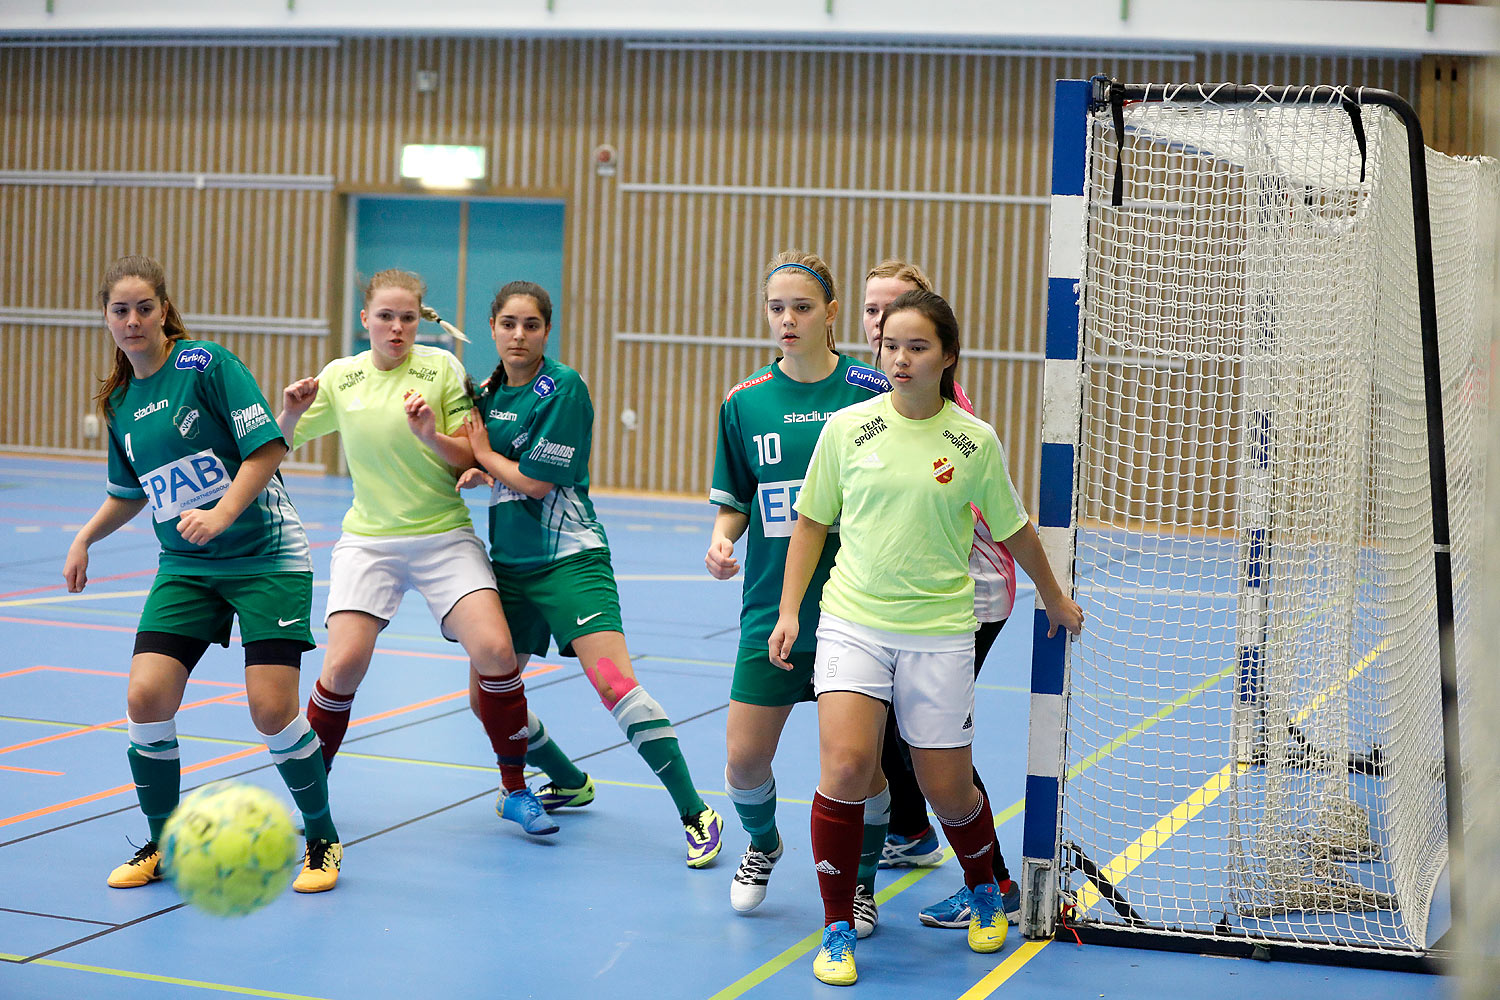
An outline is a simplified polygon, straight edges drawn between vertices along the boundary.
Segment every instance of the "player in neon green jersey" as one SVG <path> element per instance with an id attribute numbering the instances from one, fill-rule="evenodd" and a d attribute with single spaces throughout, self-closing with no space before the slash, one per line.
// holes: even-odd
<path id="1" fill-rule="evenodd" d="M 792 669 L 784 672 L 769 661 L 766 644 L 776 620 L 787 546 L 797 517 L 793 506 L 820 430 L 834 412 L 889 389 L 884 375 L 835 352 L 832 329 L 839 310 L 829 266 L 816 254 L 787 250 L 771 260 L 762 284 L 767 322 L 781 357 L 732 388 L 720 408 L 718 443 L 710 499 L 718 508 L 705 563 L 715 579 L 731 579 L 739 570 L 734 543 L 748 534 L 739 644 L 726 723 L 726 790 L 750 839 L 730 886 L 730 905 L 739 912 L 751 911 L 764 900 L 771 871 L 783 852 L 775 817 L 778 798 L 772 766 L 782 729 L 795 703 L 813 699 L 811 679 L 818 597 L 837 552 L 837 534 L 832 535 L 817 565 L 801 609 L 805 637 L 791 654 Z M 854 918 L 861 937 L 873 932 L 878 918 L 872 886 L 889 815 L 889 794 L 878 772 L 864 800 L 870 852 L 867 880 L 859 882 Z"/>
<path id="2" fill-rule="evenodd" d="M 878 867 L 925 867 L 941 864 L 943 854 L 912 768 L 909 749 L 899 735 L 894 713 L 888 713 L 883 740 L 881 766 L 891 789 L 890 825 Z M 1004 545 L 994 539 L 984 518 L 975 510 L 974 544 L 969 563 L 969 575 L 974 580 L 976 628 L 974 665 L 976 677 L 1013 607 L 1016 587 L 1014 560 Z M 880 322 L 885 309 L 902 293 L 917 290 L 934 291 L 930 279 L 918 265 L 895 258 L 882 261 L 867 271 L 861 320 L 865 336 L 877 358 L 881 342 Z M 962 885 L 954 894 L 920 911 L 919 918 L 923 925 L 966 929 L 970 915 L 968 887 Z M 995 844 L 995 872 L 1008 921 L 1019 924 L 1020 890 L 1011 878 L 997 840 Z M 976 409 L 956 380 L 953 389 L 956 404 L 971 414 Z M 982 793 L 986 791 L 976 768 L 973 780 Z M 865 876 L 863 858 L 861 876 Z"/>
<path id="3" fill-rule="evenodd" d="M 820 780 L 813 802 L 812 849 L 825 909 L 823 944 L 813 964 L 817 979 L 844 986 L 856 980 L 852 904 L 860 846 L 858 794 L 877 767 L 886 707 L 891 705 L 911 752 L 919 784 L 943 826 L 971 891 L 969 946 L 989 954 L 1002 947 L 1008 927 L 994 871 L 994 825 L 989 803 L 972 781 L 974 588 L 968 572 L 976 507 L 1034 581 L 1052 626 L 1078 633 L 1083 613 L 1059 586 L 1009 477 L 1001 444 L 990 426 L 954 404 L 954 372 L 959 356 L 959 327 L 947 302 L 929 291 L 910 291 L 896 298 L 882 314 L 880 362 L 893 387 L 890 393 L 840 411 L 827 421 L 808 467 L 788 555 L 778 620 L 768 643 L 772 660 L 785 666 L 800 632 L 799 609 L 831 524 L 840 524 L 840 550 L 822 594 L 813 682 L 819 696 Z"/>
<path id="4" fill-rule="evenodd" d="M 354 694 L 368 669 L 378 635 L 394 615 L 407 588 L 423 595 L 445 638 L 462 644 L 479 679 L 471 703 L 491 742 L 501 774 L 496 813 L 538 836 L 558 830 L 524 780 L 529 735 L 542 729 L 530 715 L 507 624 L 484 547 L 475 534 L 466 504 L 456 493 L 457 471 L 473 464 L 463 422 L 472 405 L 462 367 L 451 353 L 415 342 L 425 286 L 415 273 L 389 269 L 375 274 L 365 289 L 361 318 L 370 337 L 370 351 L 329 363 L 316 378 L 300 380 L 284 389 L 280 426 L 295 445 L 338 430 L 354 484 L 354 500 L 333 553 L 326 619 L 330 640 L 320 676 L 308 701 L 307 715 L 323 742 L 325 762 L 330 766 L 347 729 Z"/>
<path id="5" fill-rule="evenodd" d="M 149 504 L 161 550 L 159 567 L 138 626 L 127 689 L 130 770 L 149 829 L 149 841 L 107 878 L 113 888 L 135 888 L 161 878 L 161 830 L 179 800 L 181 774 L 175 720 L 190 673 L 212 643 L 228 646 L 233 618 L 238 617 L 245 660 L 245 686 L 251 717 L 303 817 L 308 840 L 303 869 L 293 884 L 299 892 L 318 892 L 334 888 L 342 850 L 330 813 L 318 739 L 297 707 L 300 655 L 313 647 L 310 625 L 312 570 L 307 538 L 276 467 L 288 449 L 253 378 L 237 357 L 219 345 L 192 340 L 169 296 L 161 264 L 146 256 L 121 257 L 107 269 L 98 295 L 115 348 L 114 367 L 94 398 L 108 425 L 108 498 L 73 540 L 63 569 L 70 593 L 86 587 L 90 545 L 123 526 Z"/>
<path id="6" fill-rule="evenodd" d="M 563 655 L 577 657 L 603 703 L 631 743 L 670 793 L 688 839 L 688 867 L 706 867 L 719 852 L 722 820 L 698 795 L 667 714 L 636 680 L 626 647 L 617 592 L 606 535 L 594 512 L 588 490 L 594 411 L 587 387 L 576 371 L 544 355 L 551 324 L 551 298 L 541 286 L 520 280 L 502 287 L 490 306 L 491 330 L 501 360 L 484 387 L 467 427 L 477 466 L 465 474 L 460 486 L 490 485 L 490 555 L 520 662 L 546 652 L 552 637 Z M 560 799 L 572 789 L 554 787 Z"/>

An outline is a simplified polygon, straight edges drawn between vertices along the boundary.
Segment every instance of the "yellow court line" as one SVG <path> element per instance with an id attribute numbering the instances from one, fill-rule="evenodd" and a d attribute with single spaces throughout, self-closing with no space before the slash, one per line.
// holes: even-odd
<path id="1" fill-rule="evenodd" d="M 25 963 L 25 956 L 0 953 L 0 961 L 39 966 L 45 966 L 73 971 L 87 972 L 123 978 L 210 990 L 248 996 L 271 998 L 275 1000 L 324 1000 L 306 995 L 256 989 L 190 979 L 171 977 L 111 968 L 73 963 L 50 959 L 39 959 Z"/>
<path id="2" fill-rule="evenodd" d="M 1230 763 L 1212 776 L 1188 797 L 1144 832 L 1101 870 L 1101 874 L 1113 885 L 1117 885 L 1186 824 L 1198 815 L 1230 786 L 1231 772 L 1243 773 L 1249 769 L 1249 765 Z M 1344 679 L 1329 686 L 1292 718 L 1293 724 L 1301 724 L 1339 689 L 1344 688 L 1368 668 L 1389 645 L 1388 639 L 1378 644 L 1346 672 Z M 1078 916 L 1082 916 L 1102 899 L 1098 890 L 1092 882 L 1086 882 L 1077 895 Z"/>
<path id="3" fill-rule="evenodd" d="M 958 1000 L 983 1000 L 1026 964 L 1051 942 L 1051 938 L 1038 941 L 1026 941 L 1003 962 L 967 991 Z"/>

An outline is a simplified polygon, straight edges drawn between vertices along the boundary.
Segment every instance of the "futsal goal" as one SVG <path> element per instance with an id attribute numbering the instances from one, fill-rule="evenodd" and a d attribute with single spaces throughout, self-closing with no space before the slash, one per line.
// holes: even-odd
<path id="1" fill-rule="evenodd" d="M 1130 86 L 1099 78 L 1057 83 L 1040 523 L 1049 556 L 1089 618 L 1079 640 L 1045 639 L 1045 615 L 1037 615 L 1023 857 L 1023 929 L 1028 935 L 1406 967 L 1434 951 L 1429 914 L 1462 826 L 1466 789 L 1468 727 L 1495 724 L 1469 715 L 1464 697 L 1476 657 L 1499 164 L 1426 150 L 1412 109 L 1391 93 L 1342 87 Z"/>

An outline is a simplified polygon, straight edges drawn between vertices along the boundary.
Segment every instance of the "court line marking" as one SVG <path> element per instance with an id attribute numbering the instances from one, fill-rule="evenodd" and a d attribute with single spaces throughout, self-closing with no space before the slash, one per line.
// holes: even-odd
<path id="1" fill-rule="evenodd" d="M 1215 801 L 1229 787 L 1232 773 L 1245 773 L 1251 766 L 1232 761 L 1211 777 L 1166 815 L 1162 817 L 1101 869 L 1101 874 L 1111 883 L 1117 886 L 1185 825 Z M 1371 665 L 1391 642 L 1386 639 L 1373 648 L 1356 664 L 1349 669 L 1343 679 L 1330 685 L 1292 718 L 1292 725 L 1300 725 L 1340 688 L 1345 688 Z M 1092 881 L 1085 881 L 1076 898 L 1077 912 L 1081 917 L 1100 901 L 1101 895 Z"/>
<path id="2" fill-rule="evenodd" d="M 66 588 L 67 584 L 63 583 L 14 591 L 0 594 L 0 599 L 12 598 Z M 152 568 L 102 577 L 89 582 L 94 583 L 110 582 L 157 573 L 157 568 Z"/>
<path id="3" fill-rule="evenodd" d="M 51 776 L 64 776 L 66 772 L 41 769 L 36 769 L 13 766 L 0 765 L 0 771 L 6 771 Z"/>
<path id="4" fill-rule="evenodd" d="M 0 953 L 0 960 L 8 963 L 50 967 L 73 971 L 87 972 L 143 981 L 198 988 L 249 996 L 272 998 L 276 1000 L 325 1000 L 305 995 L 263 990 L 205 981 L 143 973 L 120 969 L 67 962 L 53 959 L 37 959 L 27 962 L 25 956 Z"/>
<path id="5" fill-rule="evenodd" d="M 27 598 L 0 601 L 0 607 L 33 606 L 57 603 L 72 603 L 76 602 L 105 600 L 119 598 L 148 596 L 150 592 L 150 588 L 142 590 L 111 591 L 71 594 Z"/>
<path id="6" fill-rule="evenodd" d="M 133 782 L 6 818 L 0 819 L 0 828 L 93 802 L 135 789 Z M 467 696 L 469 691 L 466 687 L 461 691 L 429 699 L 350 722 L 350 727 L 375 721 Z M 181 768 L 180 774 L 185 775 L 267 751 L 264 744 L 256 744 L 240 750 Z M 0 751 L 5 752 L 25 746 L 31 746 L 83 732 L 94 731 L 110 726 L 117 726 L 127 720 L 114 720 L 113 722 L 46 737 Z M 560 664 L 544 664 L 535 670 L 528 670 L 522 674 L 523 679 L 542 675 L 562 668 Z M 189 707 L 241 696 L 235 693 L 182 707 Z"/>
<path id="7" fill-rule="evenodd" d="M 1107 744 L 1107 748 L 1082 760 L 1069 770 L 1069 777 L 1075 777 L 1093 766 L 1106 755 L 1114 752 L 1143 734 L 1234 672 L 1238 668 L 1232 666 L 1198 684 Z M 711 996 L 707 1000 L 733 1000 L 813 950 L 821 943 L 821 930 L 794 944 L 770 960 Z M 1038 942 L 1027 941 L 980 981 L 963 994 L 960 1000 L 983 1000 L 1050 943 L 1048 939 Z M 882 903 L 898 894 L 938 867 L 914 871 L 876 894 L 877 903 Z M 997 816 L 995 823 L 997 829 L 1024 810 L 1024 798 L 1013 803 Z M 939 867 L 953 857 L 953 850 L 945 847 Z"/>

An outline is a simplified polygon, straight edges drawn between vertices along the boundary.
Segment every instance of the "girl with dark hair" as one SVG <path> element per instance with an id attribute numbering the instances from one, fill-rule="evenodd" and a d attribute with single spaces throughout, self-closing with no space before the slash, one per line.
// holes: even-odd
<path id="1" fill-rule="evenodd" d="M 879 864 L 881 868 L 934 866 L 943 863 L 941 845 L 928 818 L 927 804 L 918 787 L 908 747 L 901 738 L 893 712 L 887 718 L 880 765 L 889 782 L 891 802 L 889 827 Z M 974 582 L 976 628 L 974 665 L 976 677 L 1013 608 L 1016 588 L 1014 559 L 1004 545 L 995 540 L 983 515 L 976 509 L 973 542 L 968 571 Z M 869 344 L 878 357 L 881 344 L 880 324 L 885 310 L 902 293 L 919 290 L 934 291 L 930 279 L 918 265 L 892 257 L 873 266 L 866 276 L 862 323 Z M 950 896 L 920 911 L 919 918 L 924 925 L 950 928 L 967 927 L 970 916 L 968 887 L 962 886 Z M 1020 893 L 1008 870 L 996 840 L 995 872 L 1009 922 L 1019 923 Z M 956 404 L 971 414 L 976 408 L 956 381 L 953 386 Z M 973 781 L 981 791 L 985 789 L 976 768 Z"/>
<path id="2" fill-rule="evenodd" d="M 126 524 L 149 503 L 162 552 L 157 572 L 138 625 L 128 682 L 128 761 L 149 830 L 148 841 L 107 878 L 111 888 L 135 888 L 162 878 L 161 830 L 179 800 L 181 771 L 175 720 L 190 673 L 211 644 L 229 645 L 232 622 L 237 616 L 245 660 L 245 686 L 251 717 L 302 815 L 308 840 L 303 869 L 294 882 L 297 892 L 319 892 L 334 888 L 342 849 L 330 813 L 318 739 L 297 707 L 300 656 L 314 647 L 309 626 L 313 572 L 306 536 L 277 469 L 288 448 L 252 375 L 235 355 L 219 345 L 192 340 L 169 296 L 162 266 L 150 257 L 132 256 L 115 261 L 105 273 L 98 299 L 116 347 L 113 367 L 95 398 L 108 426 L 108 497 L 70 546 L 63 571 L 70 593 L 86 587 L 90 546 Z"/>
<path id="3" fill-rule="evenodd" d="M 544 355 L 553 317 L 550 295 L 534 282 L 516 281 L 502 287 L 490 306 L 491 329 L 500 360 L 464 425 L 476 467 L 463 474 L 459 487 L 491 486 L 490 556 L 506 616 L 510 622 L 519 664 L 546 652 L 553 637 L 562 655 L 577 657 L 601 700 L 627 738 L 670 793 L 688 841 L 687 866 L 706 867 L 719 853 L 723 819 L 699 797 L 667 714 L 636 679 L 626 647 L 617 590 L 606 536 L 588 494 L 594 411 L 587 387 L 575 370 Z M 543 798 L 551 808 L 583 804 L 594 797 L 593 783 L 580 771 L 570 778 L 554 773 Z"/>
<path id="4" fill-rule="evenodd" d="M 527 709 L 523 683 L 488 559 L 456 487 L 458 472 L 473 463 L 463 421 L 472 406 L 463 367 L 449 351 L 415 343 L 425 285 L 416 273 L 388 269 L 374 275 L 365 288 L 361 319 L 371 340 L 368 352 L 331 362 L 316 376 L 286 386 L 278 424 L 295 445 L 338 430 L 354 486 L 354 500 L 332 554 L 326 621 L 329 638 L 322 671 L 309 698 L 306 714 L 322 740 L 324 761 L 330 767 L 347 730 L 354 696 L 370 665 L 378 636 L 395 614 L 407 589 L 422 594 L 445 639 L 461 643 L 479 680 L 470 700 L 495 752 L 501 779 L 496 813 L 538 836 L 558 830 L 525 782 L 524 764 L 541 725 Z"/>
<path id="5" fill-rule="evenodd" d="M 789 547 L 779 617 L 768 643 L 771 660 L 786 667 L 800 631 L 798 610 L 832 523 L 840 523 L 840 549 L 822 595 L 813 678 L 819 706 L 820 777 L 812 808 L 812 850 L 825 910 L 823 942 L 814 963 L 814 975 L 826 984 L 847 985 L 855 982 L 853 903 L 863 817 L 862 796 L 876 767 L 887 704 L 893 707 L 923 792 L 942 824 L 971 889 L 969 947 L 984 954 L 1001 949 L 1008 929 L 993 866 L 994 827 L 989 803 L 972 781 L 974 596 L 968 565 L 973 536 L 972 504 L 982 510 L 993 530 L 1035 581 L 1053 628 L 1081 631 L 1083 612 L 1059 587 L 1010 479 L 1002 447 L 990 426 L 954 404 L 954 372 L 959 356 L 959 327 L 946 301 L 920 289 L 902 294 L 883 312 L 880 359 L 893 391 L 835 413 L 823 428 L 795 507 L 799 515 Z"/>

